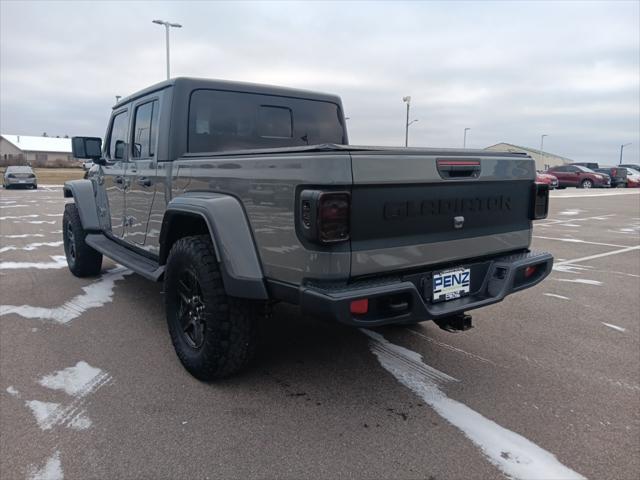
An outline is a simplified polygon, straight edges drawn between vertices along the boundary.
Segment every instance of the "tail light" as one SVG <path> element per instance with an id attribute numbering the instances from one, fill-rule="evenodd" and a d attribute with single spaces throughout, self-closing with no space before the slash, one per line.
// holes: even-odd
<path id="1" fill-rule="evenodd" d="M 299 220 L 300 228 L 305 238 L 313 242 L 325 244 L 347 241 L 350 237 L 350 209 L 351 197 L 349 192 L 332 192 L 313 190 L 303 190 L 300 195 L 299 212 Z"/>
<path id="2" fill-rule="evenodd" d="M 548 184 L 533 183 L 532 191 L 532 197 L 530 218 L 534 220 L 543 219 L 547 217 L 549 204 L 549 188 Z"/>
<path id="3" fill-rule="evenodd" d="M 617 168 L 612 168 L 611 171 L 611 176 L 614 177 L 618 176 L 618 172 Z"/>

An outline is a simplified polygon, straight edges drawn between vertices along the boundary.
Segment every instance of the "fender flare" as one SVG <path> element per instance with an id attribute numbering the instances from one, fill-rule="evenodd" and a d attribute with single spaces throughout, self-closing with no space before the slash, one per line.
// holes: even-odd
<path id="1" fill-rule="evenodd" d="M 65 182 L 63 192 L 65 198 L 74 198 L 75 203 L 78 210 L 83 229 L 90 231 L 101 231 L 98 215 L 94 189 L 91 180 L 73 180 Z"/>
<path id="2" fill-rule="evenodd" d="M 169 252 L 167 242 L 172 216 L 183 213 L 201 217 L 206 224 L 211 237 L 217 259 L 221 267 L 221 271 L 226 293 L 235 297 L 265 300 L 269 298 L 260 261 L 246 214 L 239 200 L 229 195 L 214 193 L 203 193 L 191 194 L 187 193 L 170 201 L 164 216 L 160 236 L 160 264 L 165 263 Z"/>

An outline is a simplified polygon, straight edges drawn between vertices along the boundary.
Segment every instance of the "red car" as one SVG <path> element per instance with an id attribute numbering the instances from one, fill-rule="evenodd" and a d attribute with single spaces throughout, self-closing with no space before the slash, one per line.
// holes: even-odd
<path id="1" fill-rule="evenodd" d="M 535 183 L 545 184 L 549 185 L 549 189 L 554 189 L 558 187 L 558 178 L 555 176 L 547 173 L 537 172 Z"/>
<path id="2" fill-rule="evenodd" d="M 599 187 L 606 188 L 611 186 L 611 180 L 610 176 L 602 173 L 598 173 L 586 167 L 577 165 L 560 165 L 548 169 L 545 173 L 549 173 L 557 177 L 559 183 L 558 188 L 574 187 L 583 188 L 588 188 Z"/>

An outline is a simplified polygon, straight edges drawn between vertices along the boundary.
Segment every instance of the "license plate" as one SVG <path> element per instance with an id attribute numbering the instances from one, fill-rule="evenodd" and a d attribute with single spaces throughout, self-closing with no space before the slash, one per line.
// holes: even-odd
<path id="1" fill-rule="evenodd" d="M 19 180 L 19 183 L 27 183 L 27 181 L 25 180 Z"/>
<path id="2" fill-rule="evenodd" d="M 470 293 L 470 268 L 458 268 L 434 273 L 433 278 L 433 292 L 432 301 L 435 302 L 445 301 L 459 298 Z"/>

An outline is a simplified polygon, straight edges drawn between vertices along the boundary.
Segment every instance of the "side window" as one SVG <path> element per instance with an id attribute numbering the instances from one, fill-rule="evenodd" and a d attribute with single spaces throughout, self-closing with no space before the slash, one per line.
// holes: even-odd
<path id="1" fill-rule="evenodd" d="M 112 159 L 120 159 L 124 158 L 124 150 L 127 136 L 128 124 L 128 112 L 126 111 L 116 115 L 113 119 L 107 155 Z"/>
<path id="2" fill-rule="evenodd" d="M 155 156 L 155 146 L 157 135 L 158 111 L 159 103 L 157 99 L 153 101 L 146 103 L 137 107 L 134 122 L 134 136 L 132 154 L 133 158 L 150 158 Z"/>

